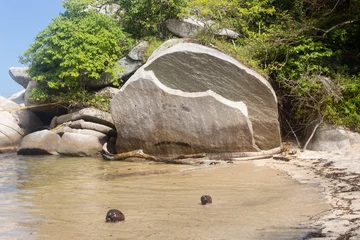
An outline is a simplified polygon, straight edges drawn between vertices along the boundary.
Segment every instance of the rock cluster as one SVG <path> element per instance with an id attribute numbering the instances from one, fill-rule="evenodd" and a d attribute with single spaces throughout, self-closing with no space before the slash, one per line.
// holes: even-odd
<path id="1" fill-rule="evenodd" d="M 25 109 L 21 110 L 21 106 L 14 102 L 1 96 L 0 97 L 0 152 L 9 151 L 15 151 L 22 137 L 29 133 L 34 131 L 43 124 L 41 122 L 34 113 L 29 110 Z"/>
<path id="2" fill-rule="evenodd" d="M 115 143 L 116 133 L 110 114 L 96 109 L 86 108 L 77 112 L 71 113 L 54 118 L 51 125 L 52 129 L 50 131 L 46 130 L 29 134 L 21 140 L 18 152 L 20 154 L 37 154 L 41 153 L 52 154 L 57 154 L 73 156 L 99 156 L 103 145 L 106 141 L 110 147 Z"/>
<path id="3" fill-rule="evenodd" d="M 216 28 L 215 24 L 214 23 L 209 21 L 207 22 L 203 22 L 191 17 L 187 18 L 179 19 L 170 19 L 165 22 L 166 26 L 170 32 L 179 37 L 192 37 L 196 36 L 199 32 L 203 31 L 207 28 L 205 27 L 213 28 L 211 29 Z M 215 32 L 215 36 L 219 36 L 226 37 L 233 39 L 235 39 L 239 38 L 240 34 L 232 30 L 224 28 L 222 28 Z"/>

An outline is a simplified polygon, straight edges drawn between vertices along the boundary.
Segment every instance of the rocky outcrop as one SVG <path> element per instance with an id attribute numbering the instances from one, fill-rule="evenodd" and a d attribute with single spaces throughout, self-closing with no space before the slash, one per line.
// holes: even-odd
<path id="1" fill-rule="evenodd" d="M 16 151 L 19 142 L 24 134 L 22 130 L 16 122 L 13 116 L 8 112 L 2 112 L 3 108 L 0 108 L 0 154 L 1 152 L 10 151 Z"/>
<path id="2" fill-rule="evenodd" d="M 57 152 L 62 155 L 75 156 L 100 156 L 100 152 L 102 148 L 102 144 L 98 139 L 97 137 L 93 136 L 85 135 L 77 133 L 64 133 L 64 134 L 61 138 L 57 147 Z"/>
<path id="3" fill-rule="evenodd" d="M 317 129 L 315 134 L 307 147 L 308 150 L 319 151 L 334 151 L 356 144 L 360 144 L 360 133 L 353 132 L 342 127 L 325 124 Z"/>
<path id="4" fill-rule="evenodd" d="M 212 22 L 205 22 L 207 23 L 202 22 L 191 17 L 190 18 L 178 19 L 170 19 L 165 22 L 166 26 L 170 32 L 179 37 L 192 37 L 196 36 L 199 32 L 203 31 L 208 27 L 214 28 L 214 23 Z M 237 39 L 240 35 L 237 33 L 229 29 L 220 29 L 214 34 L 217 36 L 222 36 L 227 37 L 233 39 Z"/>
<path id="5" fill-rule="evenodd" d="M 110 113 L 104 112 L 97 109 L 91 108 L 86 108 L 79 111 L 72 113 L 67 114 L 57 117 L 56 121 L 57 125 L 59 125 L 67 122 L 74 121 L 82 119 L 83 120 L 92 122 L 104 125 L 109 127 L 114 128 L 114 126 L 112 118 Z"/>
<path id="6" fill-rule="evenodd" d="M 42 124 L 35 114 L 30 111 L 26 109 L 21 109 L 21 106 L 10 100 L 0 96 L 0 148 L 16 150 L 17 147 L 22 137 L 34 131 L 39 128 Z"/>
<path id="7" fill-rule="evenodd" d="M 54 117 L 51 122 L 51 130 L 39 131 L 32 134 L 22 139 L 18 153 L 23 155 L 42 154 L 59 154 L 75 156 L 99 156 L 104 143 L 108 143 L 110 149 L 114 149 L 115 144 L 114 140 L 117 134 L 110 114 L 93 108 L 87 108 L 76 112 Z"/>
<path id="8" fill-rule="evenodd" d="M 31 80 L 31 79 L 27 73 L 28 67 L 10 67 L 9 72 L 9 74 L 13 80 L 22 86 L 26 89 L 28 84 Z"/>
<path id="9" fill-rule="evenodd" d="M 280 146 L 280 132 L 279 127 L 276 96 L 270 84 L 260 75 L 229 56 L 214 49 L 191 43 L 179 43 L 174 46 L 162 48 L 151 56 L 146 64 L 131 77 L 111 102 L 111 111 L 118 134 L 116 149 L 120 152 L 142 149 L 148 154 L 174 154 L 208 152 L 237 152 L 269 150 Z"/>
<path id="10" fill-rule="evenodd" d="M 22 107 L 26 106 L 25 105 L 25 92 L 26 90 L 25 89 L 21 91 L 10 96 L 8 99 L 18 104 Z"/>
<path id="11" fill-rule="evenodd" d="M 147 42 L 146 41 L 142 41 L 129 52 L 129 54 L 118 61 L 117 66 L 120 70 L 117 74 L 118 80 L 126 80 L 131 77 L 132 74 L 144 64 L 144 56 L 145 50 L 147 46 Z M 102 73 L 99 79 L 90 79 L 89 82 L 89 88 L 96 89 L 112 86 L 110 75 L 107 73 Z"/>
<path id="12" fill-rule="evenodd" d="M 56 117 L 52 121 L 52 131 L 61 136 L 61 140 L 57 149 L 58 154 L 62 154 L 76 156 L 99 156 L 103 143 L 107 142 L 110 148 L 114 149 L 114 143 L 113 139 L 117 134 L 110 114 L 93 108 L 87 108 L 76 112 Z M 73 147 L 71 141 L 75 141 L 76 147 Z M 89 140 L 89 145 L 85 144 L 87 137 Z M 76 148 L 81 147 L 80 149 Z"/>
<path id="13" fill-rule="evenodd" d="M 28 135 L 24 137 L 21 141 L 19 145 L 18 152 L 18 154 L 23 155 L 36 155 L 57 154 L 56 149 L 57 148 L 60 137 L 59 135 L 48 130 L 44 130 L 36 132 L 35 132 Z"/>
<path id="14" fill-rule="evenodd" d="M 87 129 L 74 129 L 65 125 L 66 126 L 62 126 L 56 129 L 57 130 L 53 131 L 61 136 L 65 133 L 77 133 L 79 134 L 92 136 L 97 137 L 100 141 L 102 140 L 106 141 L 108 138 L 106 135 L 106 134 L 96 131 Z"/>

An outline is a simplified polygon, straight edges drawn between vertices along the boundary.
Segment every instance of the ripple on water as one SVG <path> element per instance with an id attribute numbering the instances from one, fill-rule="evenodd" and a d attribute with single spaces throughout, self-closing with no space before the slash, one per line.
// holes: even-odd
<path id="1" fill-rule="evenodd" d="M 293 239 L 305 232 L 306 222 L 309 217 L 328 209 L 327 205 L 323 203 L 322 195 L 313 186 L 300 184 L 288 178 L 280 172 L 264 167 L 258 167 L 250 163 L 236 164 L 223 167 L 201 167 L 144 163 L 110 162 L 94 158 L 70 158 L 49 156 L 45 157 L 4 157 L 0 155 L 1 162 L 0 175 L 0 189 L 3 193 L 0 198 L 0 219 L 4 227 L 0 227 L 0 239 L 31 237 L 38 239 L 209 239 Z M 105 223 L 105 215 L 108 210 L 114 208 L 121 210 L 126 215 L 126 221 L 114 224 Z M 213 204 L 201 205 L 200 198 L 204 194 L 212 196 Z"/>

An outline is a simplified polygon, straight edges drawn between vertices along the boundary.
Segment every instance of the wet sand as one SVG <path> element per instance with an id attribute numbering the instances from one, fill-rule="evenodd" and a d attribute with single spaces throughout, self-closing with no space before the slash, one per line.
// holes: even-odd
<path id="1" fill-rule="evenodd" d="M 143 163 L 110 162 L 92 158 L 23 157 L 0 155 L 1 160 L 0 183 L 0 216 L 1 220 L 0 239 L 205 239 L 295 239 L 309 231 L 309 224 L 330 209 L 316 184 L 302 184 L 292 179 L 285 173 L 265 167 L 255 166 L 252 162 L 214 166 L 196 166 Z M 106 212 L 113 208 L 121 210 L 125 215 L 127 221 L 118 223 L 105 223 Z M 211 195 L 214 203 L 204 206 L 200 204 L 200 195 Z"/>
<path id="2" fill-rule="evenodd" d="M 267 166 L 278 170 L 282 170 L 292 178 L 304 184 L 312 184 L 318 185 L 326 197 L 326 202 L 330 205 L 330 209 L 321 217 L 313 221 L 310 225 L 316 228 L 320 228 L 322 233 L 326 236 L 321 240 L 356 240 L 360 239 L 360 145 L 354 145 L 340 150 L 319 152 L 311 151 L 300 152 L 297 148 L 297 154 L 293 156 L 288 156 L 289 162 L 275 160 L 271 159 L 254 161 L 255 164 L 261 166 Z"/>

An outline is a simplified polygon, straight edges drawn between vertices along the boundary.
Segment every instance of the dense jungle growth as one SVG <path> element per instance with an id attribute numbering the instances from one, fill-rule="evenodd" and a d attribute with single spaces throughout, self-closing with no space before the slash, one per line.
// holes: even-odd
<path id="1" fill-rule="evenodd" d="M 91 78 L 98 79 L 103 71 L 115 76 L 115 64 L 130 47 L 139 40 L 146 39 L 150 42 L 149 48 L 172 36 L 163 25 L 167 19 L 191 16 L 206 23 L 206 29 L 193 39 L 206 45 L 218 48 L 266 76 L 277 92 L 280 115 L 284 132 L 300 133 L 310 124 L 322 121 L 343 125 L 355 130 L 360 130 L 360 0 L 296 0 L 292 1 L 278 0 L 70 0 L 62 2 L 66 11 L 57 18 L 42 32 L 37 37 L 34 43 L 22 56 L 21 61 L 30 65 L 29 73 L 32 78 L 43 83 L 33 94 L 34 99 L 57 101 L 80 102 L 85 105 L 100 101 L 93 99 L 87 88 L 87 82 Z M 214 37 L 216 30 L 225 27 L 238 32 L 241 36 L 236 40 Z M 117 4 L 121 6 L 111 17 L 98 12 L 99 6 L 111 3 Z"/>

